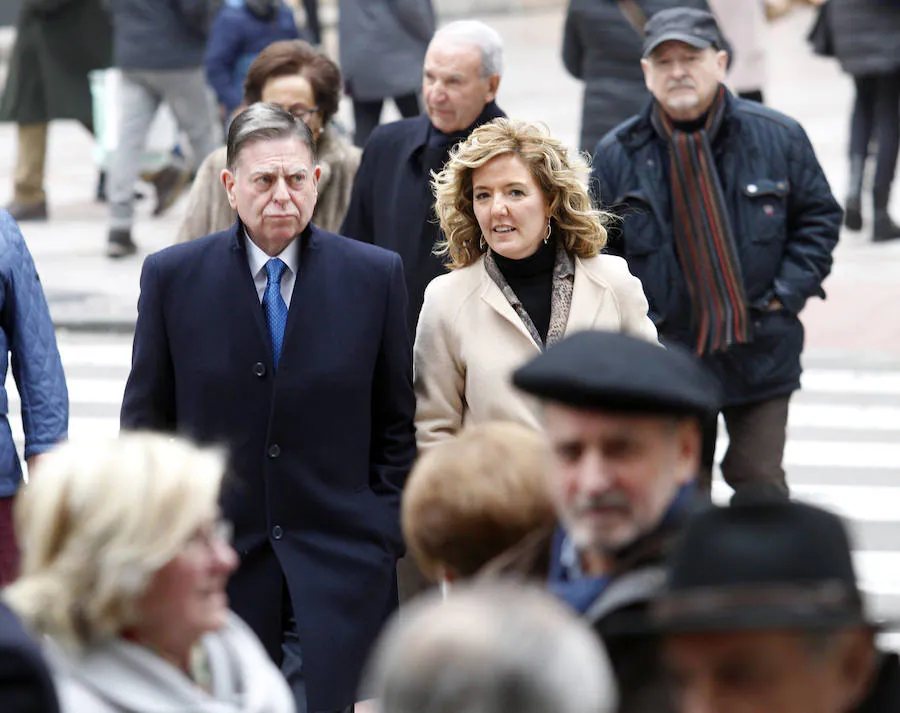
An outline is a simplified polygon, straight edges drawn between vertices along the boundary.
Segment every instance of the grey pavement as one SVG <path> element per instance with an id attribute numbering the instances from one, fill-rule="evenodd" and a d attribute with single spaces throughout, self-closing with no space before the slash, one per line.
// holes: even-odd
<path id="1" fill-rule="evenodd" d="M 25 223 L 22 228 L 40 270 L 55 321 L 61 328 L 131 331 L 135 317 L 142 257 L 171 243 L 179 221 L 188 207 L 184 198 L 163 218 L 150 218 L 150 200 L 141 203 L 134 236 L 141 249 L 138 256 L 115 263 L 103 257 L 106 234 L 106 208 L 93 200 L 98 170 L 93 165 L 91 137 L 74 122 L 55 122 L 51 130 L 47 182 L 51 219 L 48 223 Z M 900 321 L 888 317 L 900 300 L 900 245 L 872 245 L 865 234 L 844 233 L 836 253 L 834 272 L 826 283 L 828 301 L 812 300 L 803 315 L 808 331 L 807 351 L 819 357 L 841 359 L 846 353 L 875 362 L 900 362 Z M 503 0 L 505 7 L 539 5 L 538 9 L 509 13 L 472 15 L 496 27 L 506 42 L 507 69 L 500 88 L 499 103 L 512 116 L 545 121 L 556 135 L 574 147 L 577 143 L 581 96 L 581 84 L 567 75 L 559 58 L 564 11 L 555 0 Z M 845 155 L 848 116 L 852 100 L 852 86 L 834 62 L 812 56 L 803 40 L 813 16 L 801 10 L 769 27 L 770 75 L 766 90 L 769 104 L 799 119 L 805 125 L 838 197 L 843 195 L 847 174 Z M 9 199 L 15 150 L 14 126 L 0 126 L 0 202 Z M 345 102 L 339 118 L 349 127 L 351 114 Z M 900 216 L 900 187 L 893 196 L 893 212 Z M 467 0 L 452 0 L 458 11 Z"/>

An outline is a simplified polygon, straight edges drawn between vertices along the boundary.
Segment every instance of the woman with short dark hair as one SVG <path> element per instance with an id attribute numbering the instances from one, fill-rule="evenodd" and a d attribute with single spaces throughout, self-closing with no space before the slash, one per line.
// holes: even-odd
<path id="1" fill-rule="evenodd" d="M 311 221 L 328 232 L 338 230 L 346 212 L 361 152 L 337 133 L 330 123 L 338 109 L 341 94 L 342 76 L 336 64 L 322 52 L 301 40 L 275 42 L 264 49 L 249 67 L 244 86 L 244 105 L 263 102 L 276 104 L 291 112 L 309 126 L 315 140 L 321 174 L 318 185 L 318 199 Z M 235 223 L 236 215 L 228 203 L 221 178 L 226 162 L 226 148 L 221 147 L 206 158 L 199 169 L 188 199 L 188 211 L 178 233 L 177 242 L 184 242 L 226 229 Z"/>

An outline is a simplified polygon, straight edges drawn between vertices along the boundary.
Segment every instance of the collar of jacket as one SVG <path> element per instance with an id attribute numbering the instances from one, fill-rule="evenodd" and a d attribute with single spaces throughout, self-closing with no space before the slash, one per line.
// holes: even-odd
<path id="1" fill-rule="evenodd" d="M 411 143 L 411 155 L 419 153 L 428 144 L 429 133 L 432 129 L 432 125 L 426 113 L 422 114 L 414 135 L 414 139 Z M 471 126 L 464 133 L 466 137 L 476 128 L 496 118 L 504 118 L 508 115 L 493 101 L 485 105 L 482 111 Z"/>
<path id="2" fill-rule="evenodd" d="M 651 98 L 646 104 L 641 113 L 625 123 L 616 133 L 616 137 L 623 146 L 630 151 L 637 150 L 649 142 L 658 139 L 658 135 L 652 125 L 651 116 L 653 106 L 655 99 Z M 740 123 L 739 113 L 735 109 L 735 99 L 726 87 L 724 101 L 725 101 L 724 114 L 720 136 L 724 137 L 727 134 L 739 129 Z"/>

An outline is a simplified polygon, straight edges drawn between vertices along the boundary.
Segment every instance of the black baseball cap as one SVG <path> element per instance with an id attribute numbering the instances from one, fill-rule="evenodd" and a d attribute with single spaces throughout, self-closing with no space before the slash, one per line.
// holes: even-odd
<path id="1" fill-rule="evenodd" d="M 644 29 L 645 33 L 643 57 L 647 57 L 661 44 L 668 41 L 679 41 L 700 49 L 712 48 L 730 51 L 729 46 L 723 37 L 713 13 L 692 8 L 678 7 L 660 11 L 652 16 L 646 24 Z"/>

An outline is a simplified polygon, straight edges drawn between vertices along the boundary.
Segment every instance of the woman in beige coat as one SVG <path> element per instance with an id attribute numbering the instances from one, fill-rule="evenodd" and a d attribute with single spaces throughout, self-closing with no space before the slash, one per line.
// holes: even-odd
<path id="1" fill-rule="evenodd" d="M 451 272 L 430 282 L 418 323 L 414 354 L 417 441 L 421 449 L 453 436 L 466 424 L 500 419 L 539 428 L 535 404 L 512 388 L 509 376 L 518 366 L 567 335 L 580 330 L 618 330 L 656 342 L 657 332 L 647 314 L 648 306 L 641 283 L 629 271 L 623 259 L 599 253 L 607 241 L 603 215 L 592 207 L 582 176 L 587 168 L 540 125 L 500 118 L 475 130 L 466 141 L 458 146 L 434 182 L 436 209 L 445 238 L 436 251 L 446 257 Z"/>
<path id="2" fill-rule="evenodd" d="M 338 109 L 342 82 L 341 74 L 336 64 L 322 52 L 300 39 L 273 42 L 261 52 L 250 66 L 244 86 L 244 104 L 251 104 L 259 101 L 276 104 L 294 114 L 308 125 L 316 142 L 317 160 L 321 170 L 318 186 L 318 198 L 312 220 L 318 227 L 331 232 L 338 231 L 346 212 L 356 171 L 359 165 L 361 151 L 335 132 L 330 123 Z M 209 155 L 200 166 L 189 195 L 187 213 L 177 235 L 177 242 L 185 242 L 229 228 L 236 221 L 236 215 L 230 206 L 222 182 L 222 175 L 226 162 L 226 148 L 222 147 Z"/>

